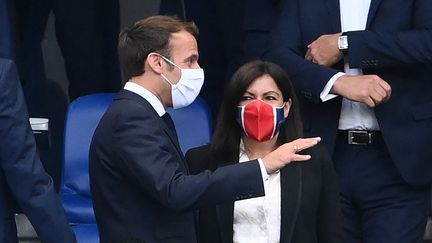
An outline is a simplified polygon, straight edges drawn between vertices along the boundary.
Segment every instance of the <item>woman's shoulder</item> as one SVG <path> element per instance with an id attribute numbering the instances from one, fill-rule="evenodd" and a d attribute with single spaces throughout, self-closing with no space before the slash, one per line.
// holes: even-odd
<path id="1" fill-rule="evenodd" d="M 212 155 L 211 154 L 210 145 L 203 145 L 205 146 L 196 147 L 188 150 L 185 155 L 186 160 L 191 174 L 197 174 L 205 170 L 210 169 L 212 161 L 214 160 Z"/>
<path id="2" fill-rule="evenodd" d="M 185 155 L 186 159 L 192 159 L 200 158 L 204 156 L 208 156 L 210 152 L 210 146 L 209 144 L 201 146 L 192 148 L 187 151 Z"/>

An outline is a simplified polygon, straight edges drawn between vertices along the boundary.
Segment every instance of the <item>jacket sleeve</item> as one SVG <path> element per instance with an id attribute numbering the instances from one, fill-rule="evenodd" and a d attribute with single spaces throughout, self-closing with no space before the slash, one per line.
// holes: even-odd
<path id="1" fill-rule="evenodd" d="M 8 185 L 13 195 L 20 206 L 31 222 L 42 242 L 52 243 L 59 242 L 75 242 L 75 238 L 65 216 L 64 210 L 55 192 L 52 179 L 44 170 L 37 154 L 35 142 L 30 126 L 24 98 L 15 66 L 12 61 L 4 59 L 0 59 L 0 162 L 1 168 L 4 172 Z"/>
<path id="2" fill-rule="evenodd" d="M 370 30 L 347 32 L 349 47 L 349 62 L 351 68 L 370 68 L 393 67 L 411 65 L 427 64 L 432 65 L 432 14 L 432 2 L 429 0 L 419 0 L 415 1 L 409 1 L 403 2 L 408 6 L 399 6 L 406 14 L 399 13 L 398 17 L 400 22 L 397 22 L 399 29 L 394 29 L 382 27 L 385 31 L 381 31 L 381 26 L 371 26 Z M 377 15 L 381 18 L 385 18 L 385 14 L 390 14 L 382 12 L 378 8 Z M 392 16 L 387 16 L 387 19 L 392 19 Z M 398 3 L 388 3 L 392 5 Z M 387 22 L 393 20 L 383 20 Z"/>
<path id="3" fill-rule="evenodd" d="M 299 12 L 298 0 L 286 0 L 282 5 L 282 9 L 270 34 L 268 49 L 263 55 L 263 59 L 277 63 L 289 74 L 292 81 L 299 94 L 312 102 L 317 103 L 321 102 L 319 95 L 332 76 L 340 71 L 332 68 L 317 65 L 305 59 L 306 48 L 303 46 L 303 42 L 301 34 L 299 19 L 300 19 Z"/>
<path id="4" fill-rule="evenodd" d="M 183 155 L 179 153 L 160 123 L 159 117 L 149 116 L 147 112 L 131 105 L 128 110 L 121 114 L 114 132 L 115 152 L 124 173 L 130 175 L 133 183 L 138 185 L 147 193 L 166 207 L 175 210 L 182 211 L 225 202 L 260 196 L 264 195 L 264 191 L 261 173 L 257 161 L 253 161 L 239 165 L 221 167 L 213 172 L 208 170 L 195 175 L 190 175 L 181 168 L 184 159 Z"/>

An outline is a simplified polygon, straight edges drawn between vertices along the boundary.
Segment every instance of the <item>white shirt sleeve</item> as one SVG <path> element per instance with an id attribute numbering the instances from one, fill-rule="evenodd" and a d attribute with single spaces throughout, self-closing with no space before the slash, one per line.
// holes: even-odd
<path id="1" fill-rule="evenodd" d="M 338 96 L 339 95 L 331 94 L 330 93 L 331 89 L 338 78 L 346 74 L 342 72 L 338 72 L 334 76 L 333 75 L 327 83 L 323 90 L 320 94 L 320 99 L 324 102 L 332 99 Z"/>

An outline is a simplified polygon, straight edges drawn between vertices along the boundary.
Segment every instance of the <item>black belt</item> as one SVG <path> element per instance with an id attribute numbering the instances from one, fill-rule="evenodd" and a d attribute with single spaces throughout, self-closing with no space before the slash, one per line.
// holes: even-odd
<path id="1" fill-rule="evenodd" d="M 380 131 L 355 130 L 338 130 L 338 139 L 342 139 L 342 141 L 346 141 L 348 144 L 355 145 L 375 145 L 384 144 L 384 140 Z"/>

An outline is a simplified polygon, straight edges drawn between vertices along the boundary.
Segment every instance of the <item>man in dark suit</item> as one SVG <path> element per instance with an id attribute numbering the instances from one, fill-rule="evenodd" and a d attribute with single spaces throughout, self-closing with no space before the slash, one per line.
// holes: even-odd
<path id="1" fill-rule="evenodd" d="M 311 156 L 296 154 L 298 148 L 307 148 L 315 145 L 320 138 L 301 139 L 283 145 L 263 158 L 239 164 L 223 167 L 213 172 L 207 171 L 197 175 L 190 175 L 183 155 L 180 149 L 173 122 L 166 112 L 166 107 L 180 108 L 192 103 L 198 94 L 204 80 L 204 74 L 198 63 L 198 51 L 196 39 L 197 29 L 193 24 L 182 22 L 175 18 L 164 16 L 154 16 L 138 22 L 121 33 L 119 43 L 119 55 L 124 77 L 128 82 L 102 118 L 94 134 L 90 150 L 90 180 L 96 219 L 99 228 L 101 242 L 117 242 L 127 240 L 143 240 L 148 243 L 159 242 L 180 242 L 191 243 L 196 242 L 196 234 L 193 210 L 202 206 L 260 196 L 264 195 L 263 180 L 290 162 L 308 160 Z"/>
<path id="2" fill-rule="evenodd" d="M 25 103 L 15 65 L 12 61 L 0 58 L 0 243 L 17 243 L 17 236 L 14 215 L 16 201 L 29 219 L 36 231 L 40 240 L 44 243 L 51 243 L 64 242 L 71 243 L 75 242 L 75 237 L 66 219 L 63 208 L 54 190 L 52 179 L 44 170 L 37 154 L 34 138 L 30 126 Z"/>
<path id="3" fill-rule="evenodd" d="M 271 35 L 271 48 L 265 55 L 266 59 L 272 60 L 283 66 L 291 77 L 302 100 L 302 108 L 306 134 L 322 136 L 323 140 L 333 155 L 341 186 L 341 200 L 345 222 L 346 242 L 421 242 L 426 223 L 427 203 L 429 199 L 429 190 L 432 179 L 432 151 L 429 146 L 432 133 L 432 30 L 432 0 L 376 0 L 364 1 L 312 0 L 308 1 L 286 0 L 276 26 Z"/>

